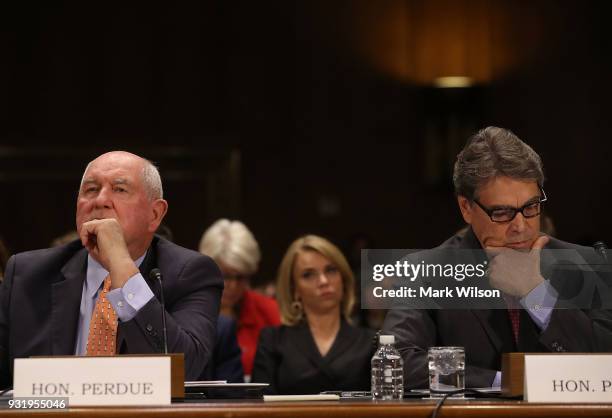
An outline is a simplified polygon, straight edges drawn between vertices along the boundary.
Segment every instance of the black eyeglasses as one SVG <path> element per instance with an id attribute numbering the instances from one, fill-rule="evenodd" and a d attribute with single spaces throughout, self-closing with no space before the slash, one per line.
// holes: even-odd
<path id="1" fill-rule="evenodd" d="M 547 197 L 542 187 L 540 189 L 542 196 L 536 201 L 529 202 L 518 208 L 510 207 L 492 208 L 494 209 L 488 208 L 483 205 L 476 199 L 473 200 L 490 218 L 492 222 L 501 223 L 506 223 L 513 220 L 519 212 L 526 218 L 532 218 L 540 215 L 542 203 L 547 201 Z"/>

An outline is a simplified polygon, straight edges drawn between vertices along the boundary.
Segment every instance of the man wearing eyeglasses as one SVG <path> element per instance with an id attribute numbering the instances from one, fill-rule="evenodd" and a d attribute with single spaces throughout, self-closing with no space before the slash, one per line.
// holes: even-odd
<path id="1" fill-rule="evenodd" d="M 495 127 L 488 127 L 474 135 L 459 154 L 455 163 L 453 179 L 459 207 L 464 220 L 469 226 L 467 230 L 452 237 L 441 245 L 439 249 L 485 250 L 488 259 L 487 276 L 491 286 L 502 291 L 505 309 L 418 310 L 394 309 L 389 312 L 383 329 L 397 336 L 398 347 L 404 359 L 404 382 L 407 387 L 428 387 L 427 351 L 430 346 L 465 346 L 466 360 L 466 387 L 500 386 L 501 380 L 501 357 L 503 352 L 591 352 L 612 350 L 612 313 L 599 309 L 554 309 L 562 298 L 550 279 L 546 280 L 541 261 L 544 256 L 541 250 L 571 250 L 585 260 L 585 265 L 599 262 L 593 249 L 564 242 L 542 234 L 540 222 L 542 207 L 547 198 L 543 188 L 544 178 L 542 163 L 538 154 L 510 131 Z M 563 282 L 582 283 L 579 270 L 562 276 Z"/>

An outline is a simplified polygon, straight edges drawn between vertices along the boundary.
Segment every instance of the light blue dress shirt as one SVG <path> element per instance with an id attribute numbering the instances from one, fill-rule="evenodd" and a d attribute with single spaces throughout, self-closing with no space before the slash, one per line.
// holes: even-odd
<path id="1" fill-rule="evenodd" d="M 88 254 L 86 279 L 83 285 L 77 333 L 77 338 L 75 350 L 76 355 L 86 355 L 89 327 L 96 301 L 101 290 L 104 279 L 109 275 L 108 271 Z M 155 296 L 147 284 L 140 272 L 130 278 L 123 287 L 109 291 L 107 295 L 107 300 L 111 303 L 117 314 L 119 321 L 124 322 L 131 320 L 145 304 Z M 139 268 L 146 255 L 146 251 L 142 256 L 135 261 L 136 266 Z"/>

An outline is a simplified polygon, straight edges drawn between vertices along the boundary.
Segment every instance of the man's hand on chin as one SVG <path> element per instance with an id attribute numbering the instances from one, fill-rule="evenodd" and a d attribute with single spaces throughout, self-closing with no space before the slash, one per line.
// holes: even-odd
<path id="1" fill-rule="evenodd" d="M 83 223 L 80 230 L 80 238 L 83 245 L 89 252 L 91 256 L 99 262 L 104 268 L 110 272 L 112 282 L 111 289 L 119 288 L 123 286 L 127 280 L 139 271 L 131 257 L 124 238 L 122 228 L 115 218 L 94 220 Z"/>
<path id="2" fill-rule="evenodd" d="M 536 239 L 530 249 L 524 250 L 516 250 L 512 248 L 489 246 L 485 248 L 489 258 L 488 276 L 491 286 L 507 294 L 521 298 L 525 296 L 532 290 L 544 281 L 540 271 L 540 251 L 549 241 L 549 237 L 544 235 Z"/>

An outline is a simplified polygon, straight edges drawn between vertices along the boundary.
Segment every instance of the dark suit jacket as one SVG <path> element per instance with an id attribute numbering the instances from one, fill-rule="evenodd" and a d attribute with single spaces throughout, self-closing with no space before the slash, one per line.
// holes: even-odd
<path id="1" fill-rule="evenodd" d="M 7 386 L 12 384 L 13 358 L 46 355 L 74 355 L 83 283 L 86 276 L 87 253 L 78 240 L 60 247 L 17 254 L 9 260 L 5 277 L 0 287 L 0 385 Z M 155 237 L 139 269 L 155 295 L 137 314 L 131 321 L 119 322 L 117 340 L 118 353 L 158 353 L 163 351 L 161 309 L 158 284 L 149 280 L 149 272 L 156 267 L 162 271 L 167 317 L 168 351 L 185 353 L 185 379 L 195 379 L 201 374 L 211 355 L 215 339 L 215 331 L 223 283 L 219 269 L 211 259 L 198 253 L 178 246 L 164 239 Z"/>
<path id="2" fill-rule="evenodd" d="M 520 312 L 519 345 L 515 344 L 508 312 L 504 309 L 488 310 L 436 310 L 394 309 L 388 312 L 383 329 L 396 336 L 396 345 L 404 358 L 404 383 L 407 388 L 428 387 L 427 351 L 430 346 L 464 346 L 466 354 L 466 387 L 483 387 L 491 385 L 497 371 L 501 371 L 501 355 L 505 352 L 591 352 L 612 350 L 612 315 L 611 311 L 592 309 L 553 309 L 548 327 L 542 332 L 524 309 Z M 438 248 L 467 249 L 480 249 L 480 245 L 470 228 L 464 235 L 455 235 Z M 567 243 L 551 238 L 546 249 L 572 249 L 578 251 L 587 260 L 597 256 L 592 249 Z M 559 286 L 561 292 L 577 280 L 581 280 L 580 271 L 563 272 L 562 277 L 550 278 L 551 284 Z"/>
<path id="3" fill-rule="evenodd" d="M 198 380 L 225 380 L 230 383 L 244 383 L 244 374 L 241 359 L 241 350 L 238 344 L 236 329 L 236 322 L 230 317 L 223 315 L 219 315 L 217 325 L 217 335 L 216 342 L 211 360 L 207 365 L 203 373 Z"/>
<path id="4" fill-rule="evenodd" d="M 375 331 L 352 327 L 343 320 L 339 332 L 328 353 L 322 358 L 307 324 L 303 323 L 294 326 L 266 327 L 261 332 L 251 380 L 258 383 L 269 383 L 270 387 L 265 392 L 269 394 L 313 394 L 328 390 L 369 390 L 370 384 L 371 358 L 374 352 L 373 336 Z"/>

